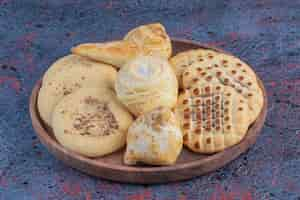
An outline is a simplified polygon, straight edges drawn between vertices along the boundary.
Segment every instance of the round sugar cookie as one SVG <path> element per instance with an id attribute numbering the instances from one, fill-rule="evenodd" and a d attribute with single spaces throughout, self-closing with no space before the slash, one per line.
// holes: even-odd
<path id="1" fill-rule="evenodd" d="M 113 152 L 119 149 L 125 145 L 127 130 L 133 119 L 129 112 L 117 101 L 116 97 L 112 91 L 106 88 L 82 88 L 65 97 L 58 103 L 53 112 L 52 125 L 55 137 L 66 148 L 83 155 L 90 157 L 102 156 Z"/>
<path id="2" fill-rule="evenodd" d="M 175 163 L 182 149 L 183 143 L 181 130 L 178 122 L 175 117 L 174 113 L 168 108 L 159 107 L 145 114 L 140 116 L 133 122 L 128 131 L 127 140 L 127 147 L 124 159 L 125 164 L 132 165 L 139 163 L 144 163 L 152 165 L 170 165 Z"/>
<path id="3" fill-rule="evenodd" d="M 152 110 L 157 107 L 162 106 L 171 108 L 175 106 L 177 101 L 178 85 L 176 77 L 174 73 L 167 60 L 160 57 L 148 56 L 138 56 L 123 67 L 122 67 L 118 73 L 115 88 L 118 97 L 121 102 L 136 116 Z"/>
<path id="4" fill-rule="evenodd" d="M 109 65 L 98 63 L 92 61 L 84 60 L 86 61 L 77 63 L 71 67 L 67 65 L 62 66 L 53 68 L 48 74 L 43 81 L 42 86 L 39 91 L 38 100 L 37 104 L 40 116 L 47 125 L 51 125 L 51 118 L 52 112 L 56 104 L 65 96 L 75 91 L 80 88 L 85 87 L 107 87 L 113 89 L 117 73 L 115 69 Z M 76 57 L 80 61 L 82 61 L 82 58 Z"/>

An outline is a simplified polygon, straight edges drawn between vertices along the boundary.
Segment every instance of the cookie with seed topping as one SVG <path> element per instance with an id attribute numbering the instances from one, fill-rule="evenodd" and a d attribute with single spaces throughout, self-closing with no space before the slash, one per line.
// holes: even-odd
<path id="1" fill-rule="evenodd" d="M 252 69 L 248 65 L 237 58 L 226 54 L 217 52 L 212 50 L 202 49 L 198 49 L 196 50 L 192 50 L 178 54 L 178 55 L 171 59 L 175 69 L 180 75 L 181 86 L 184 88 L 188 88 L 193 84 L 203 80 L 221 84 L 227 86 L 231 87 L 247 99 L 251 110 L 254 114 L 253 120 L 255 120 L 259 114 L 262 108 L 263 104 L 263 96 L 262 91 L 258 84 L 256 76 Z M 190 63 L 185 68 L 183 64 L 179 64 L 180 62 L 185 63 Z"/>
<path id="2" fill-rule="evenodd" d="M 181 125 L 183 133 L 183 141 L 186 146 L 193 151 L 201 153 L 213 153 L 221 151 L 238 143 L 243 139 L 246 134 L 252 119 L 248 104 L 246 99 L 232 88 L 221 84 L 215 84 L 208 82 L 204 82 L 201 84 L 193 84 L 189 89 L 185 89 L 183 93 L 179 95 L 178 105 L 176 109 L 176 113 Z"/>
<path id="3" fill-rule="evenodd" d="M 92 157 L 102 156 L 113 152 L 119 149 L 125 145 L 127 130 L 133 119 L 129 112 L 118 102 L 114 93 L 110 90 L 106 88 L 82 88 L 65 97 L 58 103 L 53 112 L 52 125 L 55 137 L 64 147 L 85 156 Z"/>
<path id="4" fill-rule="evenodd" d="M 94 62 L 78 56 L 69 56 L 63 60 L 68 61 L 64 62 L 59 61 L 48 69 L 43 78 L 42 86 L 39 91 L 38 99 L 37 104 L 40 116 L 46 124 L 50 126 L 51 122 L 51 116 L 54 108 L 57 103 L 65 96 L 75 91 L 80 88 L 85 87 L 107 87 L 113 90 L 117 72 L 112 66 L 100 63 Z M 68 63 L 70 64 L 63 64 Z"/>
<path id="5" fill-rule="evenodd" d="M 124 159 L 125 164 L 134 165 L 140 162 L 153 165 L 169 165 L 174 164 L 181 151 L 183 144 L 182 139 L 182 135 L 180 127 L 178 121 L 175 117 L 174 113 L 168 108 L 164 107 L 159 107 L 151 111 L 140 116 L 133 122 L 128 131 L 127 138 L 127 147 Z"/>

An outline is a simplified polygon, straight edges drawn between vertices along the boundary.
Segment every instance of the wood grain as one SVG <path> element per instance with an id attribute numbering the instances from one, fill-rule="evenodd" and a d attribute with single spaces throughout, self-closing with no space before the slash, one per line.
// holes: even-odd
<path id="1" fill-rule="evenodd" d="M 32 92 L 30 99 L 30 113 L 32 121 L 32 124 L 40 140 L 54 156 L 68 165 L 81 171 L 91 175 L 103 178 L 120 182 L 148 184 L 157 183 L 163 183 L 188 179 L 211 172 L 227 164 L 238 157 L 241 153 L 245 152 L 248 148 L 254 144 L 263 126 L 266 117 L 267 109 L 267 97 L 265 89 L 261 80 L 258 78 L 259 84 L 263 91 L 264 99 L 264 103 L 263 108 L 258 118 L 250 127 L 245 137 L 240 143 L 221 152 L 210 155 L 202 155 L 194 153 L 186 149 L 182 151 L 176 164 L 171 166 L 156 167 L 146 166 L 127 166 L 122 163 L 124 149 L 104 157 L 93 159 L 85 157 L 66 149 L 59 144 L 53 136 L 51 129 L 45 126 L 40 117 L 36 106 L 39 89 L 41 85 L 41 81 L 37 82 Z M 213 49 L 221 52 L 225 51 L 201 44 L 197 42 L 177 39 L 172 39 L 174 54 L 188 49 L 203 48 Z"/>

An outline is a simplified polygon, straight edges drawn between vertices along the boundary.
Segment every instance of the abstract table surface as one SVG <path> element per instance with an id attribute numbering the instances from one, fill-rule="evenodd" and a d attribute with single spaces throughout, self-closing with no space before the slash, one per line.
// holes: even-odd
<path id="1" fill-rule="evenodd" d="M 300 1 L 247 0 L 205 1 L 130 0 L 95 1 L 65 0 L 16 1 L 12 0 L 0 0 L 0 111 L 1 115 L 0 128 L 0 199 L 135 199 L 201 199 L 205 200 L 216 199 L 300 199 L 300 62 Z M 72 169 L 55 159 L 40 143 L 34 133 L 28 112 L 28 99 L 33 86 L 53 60 L 69 53 L 69 48 L 78 43 L 107 40 L 121 38 L 131 27 L 155 21 L 163 22 L 171 36 L 199 41 L 217 46 L 232 52 L 251 64 L 264 82 L 268 92 L 269 106 L 267 121 L 257 142 L 250 150 L 225 167 L 207 175 L 189 181 L 160 185 L 145 186 L 121 184 L 94 178 Z"/>

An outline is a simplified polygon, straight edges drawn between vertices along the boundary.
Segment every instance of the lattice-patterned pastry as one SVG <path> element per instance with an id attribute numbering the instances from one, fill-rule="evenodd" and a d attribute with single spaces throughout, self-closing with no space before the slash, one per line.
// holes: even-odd
<path id="1" fill-rule="evenodd" d="M 170 62 L 174 69 L 178 78 L 180 87 L 183 88 L 182 78 L 183 72 L 190 66 L 195 66 L 205 69 L 209 67 L 212 68 L 227 68 L 227 67 L 236 69 L 238 72 L 242 72 L 245 76 L 249 76 L 252 79 L 256 80 L 256 76 L 252 69 L 248 65 L 238 58 L 231 55 L 219 52 L 213 50 L 203 49 L 196 49 L 194 50 L 190 50 L 179 53 L 170 59 Z"/>
<path id="2" fill-rule="evenodd" d="M 263 96 L 262 91 L 258 84 L 256 76 L 252 69 L 246 64 L 237 58 L 233 57 L 233 56 L 217 52 L 210 50 L 200 49 L 198 50 L 193 50 L 182 53 L 177 56 L 173 57 L 173 67 L 175 66 L 177 73 L 177 75 L 181 73 L 180 78 L 182 87 L 187 88 L 193 84 L 202 80 L 209 81 L 231 87 L 237 92 L 244 96 L 247 100 L 249 104 L 250 110 L 254 113 L 253 120 L 255 120 L 259 114 L 262 108 L 263 104 Z M 183 64 L 185 62 L 189 62 L 189 65 L 178 64 L 180 60 Z"/>
<path id="3" fill-rule="evenodd" d="M 178 83 L 180 88 L 183 88 L 182 79 L 182 77 L 183 71 L 193 64 L 197 59 L 196 51 L 194 50 L 189 50 L 187 51 L 181 52 L 176 55 L 170 59 L 170 63 L 174 70 L 177 77 Z"/>
<path id="4" fill-rule="evenodd" d="M 179 96 L 178 105 L 176 109 L 176 113 L 180 121 L 184 136 L 183 137 L 184 144 L 190 149 L 196 152 L 205 153 L 212 153 L 221 151 L 240 142 L 246 134 L 252 118 L 246 99 L 232 88 L 221 84 L 214 84 L 209 82 L 205 84 L 194 84 L 189 89 L 185 89 L 183 93 Z"/>

